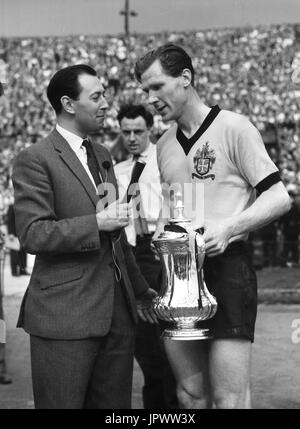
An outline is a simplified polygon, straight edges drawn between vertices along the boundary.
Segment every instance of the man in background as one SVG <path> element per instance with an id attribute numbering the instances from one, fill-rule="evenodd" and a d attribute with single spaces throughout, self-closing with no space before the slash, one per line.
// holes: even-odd
<path id="1" fill-rule="evenodd" d="M 286 187 L 291 198 L 292 204 L 291 210 L 279 219 L 279 224 L 282 235 L 282 250 L 280 256 L 280 265 L 283 267 L 299 267 L 299 238 L 300 216 L 300 212 L 299 207 L 296 202 L 297 192 L 297 188 L 294 184 L 290 184 Z"/>
<path id="2" fill-rule="evenodd" d="M 133 199 L 133 210 L 128 225 L 125 229 L 129 243 L 133 246 L 135 257 L 143 275 L 152 289 L 159 291 L 161 284 L 162 265 L 151 243 L 152 237 L 156 229 L 156 225 L 160 212 L 162 193 L 156 155 L 156 146 L 150 142 L 150 135 L 153 122 L 153 115 L 142 105 L 135 105 L 131 104 L 122 106 L 118 115 L 118 119 L 125 149 L 130 153 L 130 157 L 114 167 L 120 190 L 120 196 L 124 195 L 128 187 L 136 162 L 146 163 L 139 180 L 139 185 L 137 193 Z M 170 409 L 178 407 L 175 379 L 165 354 L 163 343 L 160 338 L 161 334 L 160 326 L 139 321 L 135 346 L 135 357 L 141 368 L 144 376 L 143 401 L 145 409 Z"/>

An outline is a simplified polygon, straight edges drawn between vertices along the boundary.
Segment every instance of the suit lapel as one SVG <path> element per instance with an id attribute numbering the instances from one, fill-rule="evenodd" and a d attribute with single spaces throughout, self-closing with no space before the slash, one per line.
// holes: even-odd
<path id="1" fill-rule="evenodd" d="M 99 198 L 91 181 L 89 177 L 81 163 L 76 155 L 66 140 L 54 129 L 49 137 L 56 151 L 58 151 L 60 156 L 65 163 L 68 167 L 79 180 L 91 199 L 95 206 L 96 206 L 99 201 Z"/>

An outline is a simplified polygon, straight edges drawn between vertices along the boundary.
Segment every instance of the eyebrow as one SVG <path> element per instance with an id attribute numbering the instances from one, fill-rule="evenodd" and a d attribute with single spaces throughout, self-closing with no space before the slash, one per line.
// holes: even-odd
<path id="1" fill-rule="evenodd" d="M 161 86 L 165 83 L 163 82 L 155 82 L 151 83 L 146 86 L 141 85 L 141 89 L 145 92 L 146 92 L 150 91 L 148 90 L 154 87 L 163 87 Z"/>

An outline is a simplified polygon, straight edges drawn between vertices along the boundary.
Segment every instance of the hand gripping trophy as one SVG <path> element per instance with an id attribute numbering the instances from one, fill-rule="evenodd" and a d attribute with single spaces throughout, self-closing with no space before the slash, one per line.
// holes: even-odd
<path id="1" fill-rule="evenodd" d="M 160 291 L 154 303 L 154 309 L 158 318 L 165 321 L 170 322 L 170 327 L 164 330 L 162 337 L 177 340 L 195 340 L 212 338 L 209 329 L 202 329 L 197 326 L 199 322 L 213 317 L 217 310 L 217 303 L 215 297 L 209 292 L 205 283 L 203 272 L 203 266 L 205 255 L 205 244 L 202 234 L 193 230 L 191 219 L 185 218 L 183 214 L 184 210 L 183 199 L 181 193 L 175 193 L 174 216 L 165 227 L 164 231 L 153 242 L 163 263 L 164 271 L 164 280 Z"/>

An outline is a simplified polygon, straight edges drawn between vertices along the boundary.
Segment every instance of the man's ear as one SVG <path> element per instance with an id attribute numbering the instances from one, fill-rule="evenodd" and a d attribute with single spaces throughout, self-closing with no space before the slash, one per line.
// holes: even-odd
<path id="1" fill-rule="evenodd" d="M 70 97 L 66 96 L 62 96 L 60 100 L 63 108 L 66 112 L 70 114 L 74 114 L 75 112 L 74 108 L 73 101 Z"/>
<path id="2" fill-rule="evenodd" d="M 182 72 L 182 76 L 184 87 L 188 87 L 191 83 L 192 79 L 192 74 L 190 70 L 186 68 Z"/>

